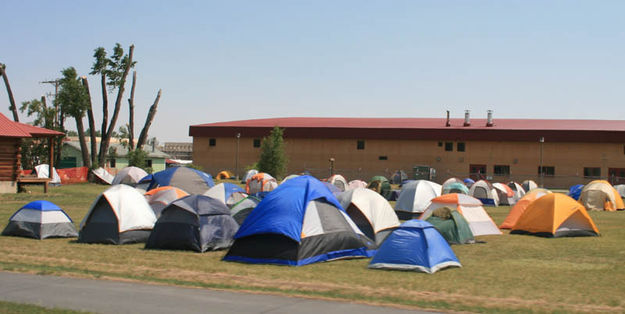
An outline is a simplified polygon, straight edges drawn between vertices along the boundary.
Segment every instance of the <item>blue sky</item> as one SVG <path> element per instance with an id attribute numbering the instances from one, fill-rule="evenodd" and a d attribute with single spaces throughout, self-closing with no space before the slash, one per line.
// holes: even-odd
<path id="1" fill-rule="evenodd" d="M 87 75 L 93 62 L 93 50 L 100 45 L 110 51 L 117 41 L 125 47 L 134 44 L 137 64 L 136 125 L 141 126 L 159 88 L 164 90 L 150 134 L 161 141 L 190 141 L 188 125 L 242 119 L 295 116 L 352 117 L 443 117 L 447 109 L 455 117 L 462 117 L 465 109 L 471 109 L 473 117 L 485 117 L 487 109 L 493 109 L 495 118 L 552 118 L 625 119 L 625 42 L 624 1 L 266 1 L 24 1 L 3 0 L 0 4 L 3 29 L 0 62 L 7 64 L 7 71 L 17 102 L 38 98 L 53 88 L 38 82 L 59 77 L 62 68 L 74 65 L 81 75 Z M 100 122 L 101 103 L 98 77 L 89 76 L 98 126 Z M 10 117 L 9 104 L 4 85 L 0 83 L 0 112 Z M 127 121 L 127 106 L 123 106 L 118 126 Z"/>

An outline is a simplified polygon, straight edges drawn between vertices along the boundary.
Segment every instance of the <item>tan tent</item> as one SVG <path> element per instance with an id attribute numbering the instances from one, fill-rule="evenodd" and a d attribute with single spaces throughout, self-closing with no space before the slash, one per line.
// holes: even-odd
<path id="1" fill-rule="evenodd" d="M 604 180 L 596 180 L 587 184 L 583 189 L 580 195 L 579 201 L 587 210 L 598 210 L 613 211 L 623 209 L 625 209 L 625 205 L 618 192 L 614 189 L 610 183 Z"/>

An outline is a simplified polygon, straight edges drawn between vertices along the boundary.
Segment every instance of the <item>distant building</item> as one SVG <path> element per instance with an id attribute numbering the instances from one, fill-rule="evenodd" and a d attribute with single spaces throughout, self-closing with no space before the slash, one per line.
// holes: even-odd
<path id="1" fill-rule="evenodd" d="M 192 142 L 166 142 L 163 147 L 162 151 L 167 154 L 173 159 L 186 160 L 192 160 L 193 144 Z"/>
<path id="2" fill-rule="evenodd" d="M 318 177 L 329 177 L 331 168 L 348 178 L 369 180 L 374 175 L 390 175 L 400 169 L 406 171 L 412 179 L 414 166 L 429 166 L 436 170 L 436 181 L 440 183 L 450 177 L 468 177 L 489 179 L 495 182 L 520 181 L 531 179 L 547 187 L 567 188 L 572 185 L 600 178 L 610 180 L 613 184 L 625 182 L 625 121 L 605 120 L 480 119 L 471 119 L 467 113 L 465 119 L 426 118 L 278 118 L 221 122 L 189 126 L 189 135 L 193 137 L 193 162 L 213 174 L 222 170 L 239 171 L 235 175 L 242 176 L 246 167 L 258 161 L 262 138 L 268 135 L 273 126 L 284 128 L 289 173 L 309 172 Z"/>
<path id="3" fill-rule="evenodd" d="M 63 143 L 61 155 L 61 161 L 58 168 L 65 168 L 80 167 L 84 166 L 81 150 L 79 142 L 71 141 Z M 120 144 L 110 144 L 106 163 L 108 168 L 112 168 L 121 169 L 129 165 L 127 156 L 128 152 L 127 148 Z M 147 166 L 152 168 L 154 172 L 160 171 L 166 169 L 166 159 L 170 157 L 163 152 L 149 145 L 144 145 L 142 149 L 148 153 L 146 161 L 147 162 Z M 89 145 L 87 145 L 89 150 L 90 151 Z"/>

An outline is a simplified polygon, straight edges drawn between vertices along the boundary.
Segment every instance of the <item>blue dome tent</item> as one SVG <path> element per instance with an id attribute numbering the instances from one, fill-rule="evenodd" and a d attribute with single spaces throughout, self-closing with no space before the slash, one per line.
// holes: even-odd
<path id="1" fill-rule="evenodd" d="M 359 230 L 343 209 L 337 200 L 321 181 L 309 176 L 301 176 L 287 181 L 266 196 L 244 221 L 236 235 L 234 243 L 224 258 L 225 261 L 299 266 L 319 262 L 345 258 L 370 257 L 373 252 L 374 243 Z"/>
<path id="2" fill-rule="evenodd" d="M 449 267 L 461 267 L 461 265 L 447 242 L 434 226 L 428 222 L 414 219 L 405 222 L 389 235 L 379 248 L 368 267 L 376 269 L 408 270 L 413 271 L 429 273 L 433 273 L 441 269 Z"/>

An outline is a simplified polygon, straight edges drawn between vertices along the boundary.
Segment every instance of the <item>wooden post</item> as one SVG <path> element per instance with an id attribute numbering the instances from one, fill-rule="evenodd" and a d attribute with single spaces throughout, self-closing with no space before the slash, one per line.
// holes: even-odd
<path id="1" fill-rule="evenodd" d="M 51 182 L 53 178 L 54 169 L 53 167 L 54 161 L 54 137 L 50 137 L 49 140 L 49 178 Z M 48 183 L 44 184 L 44 193 L 47 193 L 47 191 Z"/>

